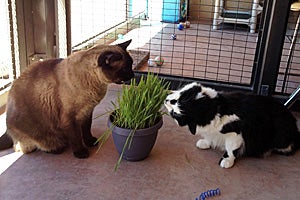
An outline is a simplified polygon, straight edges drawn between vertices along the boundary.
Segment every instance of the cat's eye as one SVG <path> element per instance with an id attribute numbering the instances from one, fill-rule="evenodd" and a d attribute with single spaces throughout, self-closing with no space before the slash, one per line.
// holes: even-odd
<path id="1" fill-rule="evenodd" d="M 177 103 L 177 100 L 174 99 L 169 102 L 173 105 Z"/>

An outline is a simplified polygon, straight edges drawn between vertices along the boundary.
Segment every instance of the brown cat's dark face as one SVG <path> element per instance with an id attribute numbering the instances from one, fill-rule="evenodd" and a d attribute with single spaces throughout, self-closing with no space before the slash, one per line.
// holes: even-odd
<path id="1" fill-rule="evenodd" d="M 105 51 L 99 56 L 98 61 L 98 66 L 102 68 L 102 71 L 106 78 L 112 82 L 119 84 L 120 84 L 133 78 L 134 77 L 134 73 L 132 69 L 133 60 L 129 54 L 126 50 L 126 49 L 131 42 L 131 40 L 130 40 L 123 43 L 116 45 L 114 49 L 112 49 Z"/>

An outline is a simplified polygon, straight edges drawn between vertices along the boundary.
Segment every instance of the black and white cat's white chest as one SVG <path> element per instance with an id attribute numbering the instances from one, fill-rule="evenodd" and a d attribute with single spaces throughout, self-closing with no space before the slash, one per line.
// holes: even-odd
<path id="1" fill-rule="evenodd" d="M 209 146 L 208 144 L 204 144 L 201 141 L 196 144 L 196 146 L 202 149 L 206 148 L 204 147 L 211 148 L 216 148 L 221 150 L 225 150 L 225 144 L 228 139 L 234 135 L 236 135 L 240 134 L 240 129 L 238 125 L 238 124 L 240 120 L 238 116 L 234 114 L 228 115 L 220 115 L 218 112 L 214 117 L 209 123 L 200 125 L 198 124 L 196 127 L 196 135 L 198 135 L 209 142 Z"/>

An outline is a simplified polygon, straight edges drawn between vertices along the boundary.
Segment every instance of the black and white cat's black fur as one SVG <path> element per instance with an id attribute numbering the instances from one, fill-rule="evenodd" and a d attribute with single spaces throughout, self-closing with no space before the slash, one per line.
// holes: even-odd
<path id="1" fill-rule="evenodd" d="M 272 152 L 287 155 L 293 154 L 300 145 L 300 135 L 298 131 L 295 118 L 282 104 L 270 97 L 241 93 L 236 92 L 234 93 L 218 92 L 211 88 L 205 87 L 198 83 L 194 82 L 189 84 L 178 90 L 168 95 L 165 101 L 165 105 L 171 115 L 177 122 L 179 126 L 187 126 L 192 134 L 200 135 L 203 138 L 197 141 L 196 146 L 201 149 L 216 148 L 225 152 L 220 161 L 221 168 L 228 168 L 232 167 L 236 158 L 240 156 L 263 156 Z"/>

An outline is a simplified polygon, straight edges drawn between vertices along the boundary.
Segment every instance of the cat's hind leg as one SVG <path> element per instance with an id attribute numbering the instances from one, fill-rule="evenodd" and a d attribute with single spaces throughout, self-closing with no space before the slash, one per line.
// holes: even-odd
<path id="1" fill-rule="evenodd" d="M 14 129 L 13 131 L 10 131 L 12 137 L 14 141 L 14 145 L 15 151 L 19 151 L 25 153 L 29 153 L 34 151 L 38 149 L 45 152 L 49 153 L 58 154 L 62 153 L 67 145 L 67 144 L 63 135 L 61 134 L 54 134 L 51 132 L 47 132 L 31 134 L 30 135 L 23 132 L 18 129 Z M 57 135 L 61 135 L 63 137 L 58 137 Z M 39 137 L 42 135 L 44 137 Z M 39 130 L 34 130 L 37 131 Z"/>
<path id="2" fill-rule="evenodd" d="M 17 152 L 21 152 L 25 154 L 31 153 L 32 152 L 36 150 L 37 148 L 35 144 L 29 139 L 30 140 L 24 139 L 21 141 L 14 141 L 14 150 Z"/>
<path id="3" fill-rule="evenodd" d="M 55 154 L 59 154 L 63 153 L 67 146 L 67 143 L 63 137 L 48 137 L 43 140 L 39 141 L 37 144 L 38 149 L 39 149 L 47 153 Z"/>
<path id="4" fill-rule="evenodd" d="M 273 149 L 273 152 L 277 154 L 289 156 L 289 155 L 293 155 L 296 151 L 296 148 L 294 144 L 291 144 L 289 145 L 285 148 L 277 148 Z"/>
<path id="5" fill-rule="evenodd" d="M 37 148 L 34 141 L 30 138 L 25 136 L 27 135 L 23 133 L 18 129 L 12 129 L 8 128 L 7 131 L 8 135 L 12 138 L 13 142 L 13 147 L 16 152 L 21 152 L 25 154 L 30 153 L 36 150 Z"/>
<path id="6" fill-rule="evenodd" d="M 277 129 L 277 133 L 275 138 L 273 140 L 274 147 L 272 148 L 272 152 L 277 154 L 289 156 L 289 155 L 293 155 L 297 150 L 299 148 L 298 145 L 298 141 L 300 144 L 300 134 L 297 129 L 297 127 L 293 126 L 295 124 L 293 124 L 289 126 L 291 130 L 287 130 L 290 132 L 288 132 L 279 128 Z"/>
<path id="7" fill-rule="evenodd" d="M 23 142 L 17 141 L 18 142 L 14 143 L 14 150 L 17 152 L 21 152 L 25 154 L 30 153 L 36 150 L 37 149 L 35 145 L 34 144 L 22 141 Z"/>
<path id="8" fill-rule="evenodd" d="M 199 139 L 196 144 L 197 147 L 201 149 L 209 149 L 211 146 L 211 142 L 209 140 L 203 139 Z"/>
<path id="9" fill-rule="evenodd" d="M 244 141 L 241 135 L 242 134 L 237 134 L 233 132 L 231 133 L 226 133 L 230 135 L 228 135 L 225 140 L 225 147 L 226 151 L 221 159 L 219 163 L 222 168 L 229 168 L 233 166 L 236 158 L 242 150 L 244 143 Z"/>

